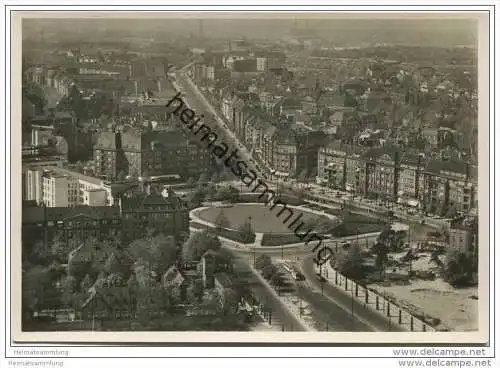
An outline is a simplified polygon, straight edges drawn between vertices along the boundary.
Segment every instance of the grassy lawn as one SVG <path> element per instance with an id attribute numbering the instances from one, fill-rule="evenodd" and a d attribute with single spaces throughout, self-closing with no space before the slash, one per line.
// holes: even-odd
<path id="1" fill-rule="evenodd" d="M 285 211 L 279 216 L 282 206 L 277 206 L 273 209 L 257 204 L 236 204 L 231 207 L 221 208 L 211 207 L 198 212 L 198 216 L 205 221 L 206 221 L 214 224 L 221 210 L 230 223 L 230 228 L 237 229 L 243 224 L 250 220 L 252 228 L 255 232 L 268 233 L 291 233 L 292 231 L 283 222 L 289 216 L 289 212 Z M 319 216 L 294 208 L 292 216 L 287 223 L 291 223 L 298 215 L 302 213 L 302 221 L 319 218 Z"/>
<path id="2" fill-rule="evenodd" d="M 255 234 L 251 240 L 246 240 L 240 232 L 235 230 L 231 230 L 210 228 L 205 225 L 195 222 L 191 222 L 190 225 L 192 227 L 204 230 L 210 229 L 210 231 L 216 232 L 217 235 L 235 241 L 245 244 L 252 244 L 255 240 Z"/>
<path id="3" fill-rule="evenodd" d="M 214 223 L 221 210 L 230 223 L 230 228 L 237 229 L 242 224 L 250 220 L 254 231 L 264 233 L 262 244 L 264 246 L 279 246 L 289 244 L 299 243 L 302 241 L 283 222 L 287 215 L 287 212 L 278 217 L 279 207 L 272 210 L 262 205 L 250 204 L 236 204 L 231 207 L 220 208 L 215 207 L 206 209 L 197 214 L 202 219 L 209 222 Z M 381 231 L 385 225 L 385 221 L 380 219 L 353 213 L 349 213 L 338 210 L 324 209 L 325 213 L 342 218 L 342 223 L 337 226 L 333 231 L 332 235 L 336 237 L 342 237 Z M 244 242 L 238 231 L 222 230 L 218 234 L 229 239 L 247 244 L 252 242 Z M 320 216 L 296 209 L 293 209 L 294 214 L 292 219 L 296 217 L 299 213 L 303 214 L 302 220 L 306 221 L 319 219 Z M 191 225 L 199 228 L 206 229 L 205 225 L 197 224 L 192 222 Z"/>
<path id="4" fill-rule="evenodd" d="M 262 242 L 262 246 L 279 246 L 289 244 L 299 243 L 302 241 L 296 235 L 292 233 L 290 234 L 281 234 L 265 233 L 263 236 Z"/>
<path id="5" fill-rule="evenodd" d="M 353 235 L 369 233 L 381 231 L 385 225 L 385 221 L 379 220 L 374 218 L 356 214 L 348 213 L 350 214 L 338 214 L 342 219 L 342 223 L 335 228 L 333 235 L 337 237 L 353 236 Z"/>
<path id="6" fill-rule="evenodd" d="M 333 232 L 333 235 L 337 237 L 353 236 L 357 234 L 363 234 L 381 231 L 385 224 L 384 220 L 355 213 L 350 213 L 332 209 L 324 208 L 324 212 L 328 214 L 340 217 L 342 219 L 342 223 L 337 226 Z"/>
<path id="7" fill-rule="evenodd" d="M 383 224 L 376 224 L 354 223 L 343 223 L 336 227 L 333 233 L 334 236 L 339 237 L 353 236 L 358 234 L 362 234 L 378 232 L 382 230 L 385 225 Z"/>

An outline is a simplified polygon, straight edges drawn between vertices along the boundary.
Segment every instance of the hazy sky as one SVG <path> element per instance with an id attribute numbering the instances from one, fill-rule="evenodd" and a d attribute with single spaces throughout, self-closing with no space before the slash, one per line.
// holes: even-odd
<path id="1" fill-rule="evenodd" d="M 311 19 L 306 21 L 302 19 L 295 22 L 291 19 L 242 19 L 240 15 L 236 15 L 231 19 L 204 19 L 200 28 L 200 21 L 196 19 L 60 19 L 24 20 L 23 32 L 25 37 L 39 36 L 41 31 L 52 37 L 78 32 L 81 38 L 91 42 L 92 37 L 105 36 L 108 30 L 121 33 L 125 36 L 141 36 L 164 37 L 170 34 L 193 34 L 198 35 L 201 31 L 205 37 L 229 38 L 239 37 L 256 38 L 278 38 L 287 34 L 295 27 L 312 29 L 320 36 L 335 42 L 352 44 L 375 43 L 417 44 L 441 47 L 463 45 L 474 45 L 477 35 L 475 20 L 459 19 Z"/>

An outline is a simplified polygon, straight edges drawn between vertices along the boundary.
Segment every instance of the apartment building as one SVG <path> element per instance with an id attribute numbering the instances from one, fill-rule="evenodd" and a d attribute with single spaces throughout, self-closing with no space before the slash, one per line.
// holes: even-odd
<path id="1" fill-rule="evenodd" d="M 449 244 L 451 248 L 457 249 L 463 252 L 467 252 L 472 251 L 473 243 L 473 234 L 470 228 L 463 226 L 459 226 L 457 227 L 453 227 L 448 229 L 449 237 Z"/>
<path id="2" fill-rule="evenodd" d="M 52 207 L 41 206 L 33 207 L 23 208 L 22 215 L 22 242 L 31 243 L 42 240 L 46 244 L 51 241 L 56 237 L 61 241 L 69 244 L 72 241 L 79 241 L 93 237 L 101 240 L 119 235 L 121 230 L 121 222 L 119 208 L 115 206 L 86 206 L 64 207 Z"/>
<path id="3" fill-rule="evenodd" d="M 41 191 L 42 195 L 42 202 L 48 207 L 67 207 L 76 205 L 78 196 L 77 195 L 77 182 L 71 177 L 52 172 L 43 172 L 41 176 L 42 180 L 42 187 Z"/>
<path id="4" fill-rule="evenodd" d="M 276 171 L 276 175 L 284 177 L 293 177 L 297 175 L 297 144 L 295 135 L 291 130 L 281 129 L 275 134 L 275 139 L 273 140 L 272 157 L 271 167 Z"/>
<path id="5" fill-rule="evenodd" d="M 424 170 L 429 160 L 424 153 L 418 152 L 406 152 L 402 155 L 399 167 L 398 196 L 398 202 L 413 205 L 421 203 L 424 190 Z"/>
<path id="6" fill-rule="evenodd" d="M 399 171 L 398 167 L 399 163 L 399 157 L 400 153 L 397 148 L 388 146 L 377 148 L 368 151 L 365 157 L 367 163 L 366 172 L 367 170 L 366 195 L 372 195 L 377 198 L 390 199 L 395 200 L 397 196 L 397 188 Z"/>
<path id="7" fill-rule="evenodd" d="M 189 233 L 189 210 L 181 199 L 169 188 L 166 196 L 150 189 L 149 184 L 145 183 L 146 188 L 143 192 L 130 194 L 122 197 L 119 201 L 120 213 L 125 225 L 123 231 L 124 236 L 129 239 L 134 239 L 142 236 L 147 228 L 161 229 L 164 233 L 174 235 L 180 244 Z"/>
<path id="8" fill-rule="evenodd" d="M 27 169 L 24 174 L 25 178 L 25 199 L 34 201 L 38 204 L 43 204 L 48 207 L 72 207 L 81 205 L 94 206 L 111 206 L 114 202 L 110 187 L 100 179 L 84 175 L 64 168 L 43 166 Z"/>
<path id="9" fill-rule="evenodd" d="M 204 79 L 213 81 L 214 80 L 215 80 L 216 75 L 216 71 L 214 66 L 213 65 L 209 65 L 197 63 L 191 67 L 191 72 L 194 80 L 204 80 Z"/>
<path id="10" fill-rule="evenodd" d="M 256 63 L 257 71 L 267 71 L 268 69 L 268 59 L 265 57 L 257 57 L 256 59 Z"/>
<path id="11" fill-rule="evenodd" d="M 310 131 L 296 124 L 292 129 L 296 144 L 296 170 L 298 174 L 308 180 L 317 176 L 317 172 L 318 155 L 321 147 L 324 146 L 326 139 L 326 135 L 320 131 Z"/>
<path id="12" fill-rule="evenodd" d="M 347 156 L 347 146 L 340 141 L 333 141 L 320 148 L 318 154 L 317 173 L 316 180 L 318 184 L 324 184 L 331 188 L 345 189 L 347 170 L 346 172 Z"/>
<path id="13" fill-rule="evenodd" d="M 365 195 L 367 192 L 366 182 L 367 172 L 367 165 L 364 159 L 365 149 L 361 147 L 357 146 L 348 146 L 346 160 L 346 190 L 354 194 L 359 195 Z"/>
<path id="14" fill-rule="evenodd" d="M 115 180 L 129 175 L 133 177 L 148 175 L 164 175 L 177 174 L 184 178 L 199 176 L 200 172 L 207 171 L 211 164 L 210 154 L 193 142 L 189 141 L 182 132 L 171 130 L 129 133 L 119 133 L 103 132 L 99 136 L 94 149 L 94 157 L 96 168 L 96 176 L 108 180 Z"/>
<path id="15" fill-rule="evenodd" d="M 463 252 L 470 252 L 477 257 L 478 253 L 478 217 L 474 215 L 472 216 L 467 216 L 460 223 L 452 224 L 448 230 L 449 236 L 449 246 L 460 250 Z"/>
<path id="16" fill-rule="evenodd" d="M 477 171 L 477 167 L 457 158 L 433 158 L 429 162 L 424 171 L 424 195 L 423 200 L 427 209 L 431 212 L 442 211 L 452 207 L 459 212 L 466 213 L 477 207 L 477 190 L 478 186 Z"/>

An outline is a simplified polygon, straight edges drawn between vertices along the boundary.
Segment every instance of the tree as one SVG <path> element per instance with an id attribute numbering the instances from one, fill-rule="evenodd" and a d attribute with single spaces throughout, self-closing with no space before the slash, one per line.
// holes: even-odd
<path id="1" fill-rule="evenodd" d="M 22 90 L 23 94 L 27 100 L 31 101 L 35 108 L 38 113 L 42 113 L 47 104 L 47 99 L 45 93 L 43 89 L 37 85 L 33 83 L 27 83 L 23 85 Z"/>
<path id="2" fill-rule="evenodd" d="M 184 249 L 186 259 L 193 261 L 199 261 L 201 257 L 207 250 L 211 250 L 218 251 L 221 247 L 220 241 L 217 236 L 207 231 L 193 233 L 185 244 Z"/>
<path id="3" fill-rule="evenodd" d="M 280 288 L 283 286 L 283 280 L 282 276 L 280 272 L 276 271 L 271 277 L 270 282 L 273 286 L 279 289 Z"/>
<path id="4" fill-rule="evenodd" d="M 215 223 L 217 226 L 217 228 L 219 231 L 229 227 L 230 225 L 230 223 L 227 217 L 222 209 L 221 209 L 215 221 Z"/>
<path id="5" fill-rule="evenodd" d="M 45 302 L 46 291 L 52 287 L 48 268 L 40 266 L 36 266 L 31 269 L 23 272 L 22 279 L 22 304 L 23 316 L 27 317 L 32 315 L 33 312 L 41 310 Z"/>
<path id="6" fill-rule="evenodd" d="M 203 187 L 199 187 L 195 189 L 195 190 L 192 194 L 190 201 L 193 206 L 196 207 L 200 206 L 203 201 L 205 200 L 206 196 L 206 191 Z"/>
<path id="7" fill-rule="evenodd" d="M 305 169 L 301 171 L 297 176 L 297 182 L 298 182 L 302 183 L 306 181 L 307 173 L 307 169 L 306 171 Z"/>
<path id="8" fill-rule="evenodd" d="M 439 216 L 444 217 L 448 211 L 449 209 L 449 204 L 448 206 L 445 202 L 441 202 L 437 209 L 437 212 Z"/>
<path id="9" fill-rule="evenodd" d="M 61 261 L 65 259 L 70 251 L 67 248 L 67 244 L 60 239 L 59 237 L 55 237 L 50 245 L 50 258 L 53 259 Z"/>
<path id="10" fill-rule="evenodd" d="M 158 285 L 152 285 L 151 287 L 139 290 L 137 297 L 136 312 L 140 323 L 144 326 L 148 325 L 153 318 L 161 316 L 168 312 L 171 306 L 170 299 L 166 290 Z"/>
<path id="11" fill-rule="evenodd" d="M 113 252 L 106 260 L 104 266 L 104 270 L 109 274 L 124 274 L 127 268 L 126 266 L 121 264 L 120 260 L 115 252 Z"/>
<path id="12" fill-rule="evenodd" d="M 272 265 L 272 261 L 270 257 L 269 256 L 265 254 L 261 254 L 256 260 L 256 267 L 258 270 L 262 270 L 267 266 Z"/>
<path id="13" fill-rule="evenodd" d="M 120 170 L 117 176 L 117 180 L 120 182 L 125 181 L 125 180 L 127 176 L 126 172 L 124 170 Z"/>
<path id="14" fill-rule="evenodd" d="M 444 268 L 444 264 L 443 263 L 440 259 L 439 256 L 439 252 L 433 252 L 431 255 L 430 263 L 431 262 L 432 262 L 442 269 Z"/>
<path id="15" fill-rule="evenodd" d="M 84 277 L 90 273 L 93 273 L 92 266 L 92 255 L 85 249 L 83 244 L 75 250 L 70 253 L 68 257 L 68 274 L 75 277 L 78 282 L 84 279 Z"/>
<path id="16" fill-rule="evenodd" d="M 238 309 L 238 305 L 239 299 L 237 294 L 233 289 L 229 289 L 225 288 L 223 292 L 223 314 L 226 315 L 231 314 L 229 315 L 234 315 Z"/>
<path id="17" fill-rule="evenodd" d="M 171 311 L 172 311 L 172 308 L 180 303 L 182 295 L 181 293 L 181 289 L 174 285 L 168 285 L 163 287 L 164 293 L 164 298 L 168 299 L 164 302 L 165 307 Z"/>
<path id="18" fill-rule="evenodd" d="M 387 260 L 387 256 L 389 252 L 389 248 L 383 243 L 377 241 L 372 250 L 375 254 L 376 257 L 375 262 L 375 266 L 380 270 L 381 274 L 383 273 Z"/>
<path id="19" fill-rule="evenodd" d="M 31 255 L 30 259 L 31 259 L 37 264 L 42 264 L 47 265 L 50 261 L 50 252 L 47 250 L 43 241 L 37 241 L 31 250 Z"/>
<path id="20" fill-rule="evenodd" d="M 377 238 L 377 242 L 382 244 L 387 247 L 391 247 L 392 239 L 394 235 L 394 231 L 392 230 L 390 225 L 386 225 L 382 230 Z"/>
<path id="21" fill-rule="evenodd" d="M 205 192 L 207 197 L 212 200 L 215 199 L 215 198 L 217 194 L 217 188 L 213 183 L 209 183 L 205 188 Z"/>
<path id="22" fill-rule="evenodd" d="M 193 282 L 188 288 L 187 292 L 188 296 L 188 300 L 189 300 L 194 303 L 201 303 L 204 293 L 203 283 L 202 281 L 198 279 Z"/>
<path id="23" fill-rule="evenodd" d="M 220 201 L 228 201 L 232 203 L 236 202 L 239 198 L 239 194 L 238 190 L 230 186 L 222 186 L 215 194 L 214 199 Z"/>
<path id="24" fill-rule="evenodd" d="M 262 275 L 265 279 L 271 279 L 273 275 L 277 272 L 277 267 L 272 264 L 268 264 L 270 265 L 266 265 L 262 270 L 261 269 Z"/>
<path id="25" fill-rule="evenodd" d="M 211 182 L 214 183 L 219 183 L 220 181 L 220 176 L 217 172 L 213 174 L 211 178 Z"/>
<path id="26" fill-rule="evenodd" d="M 339 272 L 347 277 L 354 279 L 358 279 L 364 277 L 364 272 L 363 259 L 361 251 L 359 244 L 352 244 L 347 251 L 340 253 L 336 261 L 336 267 Z"/>
<path id="27" fill-rule="evenodd" d="M 149 240 L 143 239 L 136 240 L 129 245 L 128 252 L 134 259 L 144 261 L 152 268 L 150 269 L 158 274 L 162 273 L 175 263 L 177 259 L 177 246 L 172 236 L 158 235 Z"/>
<path id="28" fill-rule="evenodd" d="M 461 287 L 468 286 L 473 282 L 474 264 L 474 260 L 472 254 L 451 248 L 447 251 L 444 272 L 444 280 L 454 287 Z"/>
<path id="29" fill-rule="evenodd" d="M 133 264 L 133 272 L 134 272 L 138 287 L 139 290 L 144 288 L 148 288 L 152 286 L 156 281 L 153 276 L 152 266 L 142 258 Z"/>
<path id="30" fill-rule="evenodd" d="M 63 280 L 62 285 L 62 300 L 65 305 L 70 306 L 74 306 L 76 289 L 77 283 L 75 278 L 71 276 L 68 276 Z"/>
<path id="31" fill-rule="evenodd" d="M 89 290 L 92 286 L 92 281 L 89 275 L 87 274 L 86 274 L 80 283 L 80 290 L 82 293 L 87 294 Z"/>
<path id="32" fill-rule="evenodd" d="M 247 221 L 239 227 L 239 231 L 242 237 L 242 241 L 245 242 L 249 243 L 254 241 L 255 239 L 255 233 L 253 230 L 249 221 Z"/>
<path id="33" fill-rule="evenodd" d="M 214 290 L 208 290 L 203 297 L 201 305 L 203 309 L 209 312 L 216 314 L 221 311 L 221 307 L 222 307 L 219 294 Z"/>
<path id="34" fill-rule="evenodd" d="M 199 184 L 205 184 L 209 182 L 209 175 L 206 173 L 202 173 L 199 178 L 198 183 Z"/>

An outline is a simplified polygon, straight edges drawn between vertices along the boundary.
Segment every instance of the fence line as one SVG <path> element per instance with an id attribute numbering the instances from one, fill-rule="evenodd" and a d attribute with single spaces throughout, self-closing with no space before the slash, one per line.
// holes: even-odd
<path id="1" fill-rule="evenodd" d="M 321 268 L 322 275 L 331 283 L 344 292 L 350 295 L 366 307 L 376 311 L 388 319 L 391 323 L 395 320 L 397 325 L 401 326 L 409 331 L 416 332 L 432 332 L 436 331 L 434 327 L 423 321 L 381 295 L 357 283 L 343 275 L 332 267 L 330 263 L 326 263 L 326 267 Z M 319 266 L 316 270 L 319 271 Z"/>

